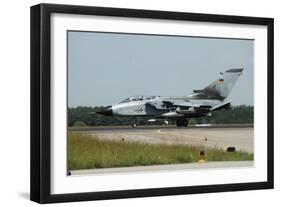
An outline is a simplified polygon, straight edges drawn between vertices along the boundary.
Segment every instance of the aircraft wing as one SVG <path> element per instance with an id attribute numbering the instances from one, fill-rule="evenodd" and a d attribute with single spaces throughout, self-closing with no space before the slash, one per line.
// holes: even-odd
<path id="1" fill-rule="evenodd" d="M 203 106 L 199 104 L 195 104 L 190 102 L 187 102 L 183 100 L 170 100 L 172 101 L 164 100 L 166 101 L 161 101 L 159 105 L 159 103 L 150 102 L 146 103 L 156 109 L 170 108 L 174 107 L 187 108 L 187 109 L 191 107 L 196 108 L 211 108 L 211 106 Z"/>
<path id="2" fill-rule="evenodd" d="M 185 107 L 190 108 L 188 107 L 192 107 L 196 108 L 201 106 L 199 104 L 195 104 L 190 102 L 187 102 L 183 100 L 176 100 L 174 101 L 169 101 L 174 105 L 172 106 L 179 107 Z"/>
<path id="3" fill-rule="evenodd" d="M 159 110 L 163 109 L 163 106 L 161 104 L 150 102 L 148 102 L 145 104 L 153 108 L 154 109 L 158 109 Z"/>

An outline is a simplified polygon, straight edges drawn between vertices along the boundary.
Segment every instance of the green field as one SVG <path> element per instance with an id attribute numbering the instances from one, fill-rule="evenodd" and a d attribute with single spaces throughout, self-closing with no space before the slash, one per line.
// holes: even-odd
<path id="1" fill-rule="evenodd" d="M 135 166 L 154 165 L 159 164 L 167 164 L 186 163 L 197 162 L 200 158 L 199 153 L 202 147 L 189 146 L 185 145 L 150 144 L 119 141 L 106 141 L 97 139 L 95 136 L 69 132 L 68 135 L 68 169 L 71 170 L 90 169 L 99 168 L 120 167 Z M 238 151 L 236 152 L 227 152 L 221 149 L 208 148 L 206 151 L 206 161 L 232 161 L 253 160 L 253 154 Z"/>

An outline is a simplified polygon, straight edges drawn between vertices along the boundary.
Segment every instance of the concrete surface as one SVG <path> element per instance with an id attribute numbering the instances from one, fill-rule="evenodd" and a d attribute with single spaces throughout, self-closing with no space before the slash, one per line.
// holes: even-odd
<path id="1" fill-rule="evenodd" d="M 253 128 L 250 127 L 246 128 L 244 127 L 240 128 L 237 127 L 233 128 L 157 128 L 144 128 L 140 129 L 124 128 L 100 128 L 96 130 L 84 131 L 80 131 L 75 133 L 83 133 L 90 134 L 100 139 L 105 140 L 118 140 L 130 142 L 135 142 L 155 144 L 163 143 L 166 144 L 176 144 L 204 146 L 215 148 L 220 148 L 226 150 L 227 147 L 234 147 L 238 150 L 248 152 L 252 154 L 254 149 Z"/>
<path id="2" fill-rule="evenodd" d="M 74 170 L 70 172 L 71 176 L 85 175 L 90 174 L 95 174 L 116 173 L 124 173 L 145 172 L 153 172 L 165 171 L 194 170 L 205 170 L 212 169 L 217 168 L 215 169 L 236 168 L 244 168 L 253 167 L 254 165 L 253 161 L 228 161 L 226 162 L 222 161 L 220 162 L 215 162 L 193 163 L 182 164 L 162 165 L 143 166 L 125 167 L 109 168 L 97 169 L 75 170 Z"/>

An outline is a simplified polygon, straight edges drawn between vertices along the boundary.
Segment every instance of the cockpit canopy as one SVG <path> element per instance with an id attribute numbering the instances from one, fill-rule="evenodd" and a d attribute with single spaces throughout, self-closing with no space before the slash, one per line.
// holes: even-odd
<path id="1" fill-rule="evenodd" d="M 154 99 L 156 96 L 134 96 L 126 99 L 119 103 L 125 103 L 135 101 L 150 100 Z"/>

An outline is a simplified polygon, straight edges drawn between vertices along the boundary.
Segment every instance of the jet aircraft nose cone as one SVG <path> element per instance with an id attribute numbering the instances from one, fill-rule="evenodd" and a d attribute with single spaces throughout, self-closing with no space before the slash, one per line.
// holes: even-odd
<path id="1" fill-rule="evenodd" d="M 96 112 L 96 113 L 104 115 L 111 116 L 113 115 L 112 106 L 108 106 L 104 108 Z"/>

